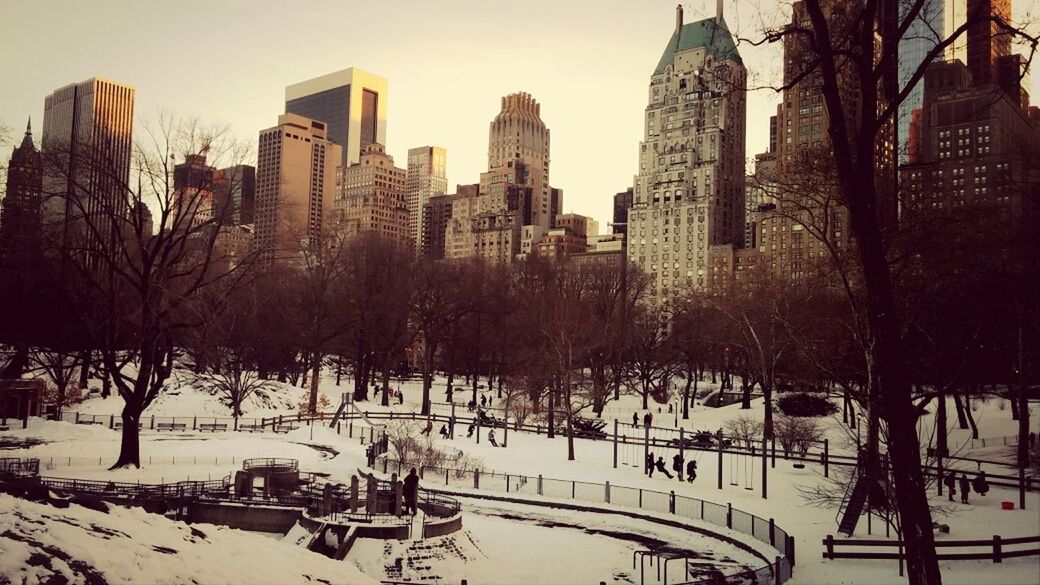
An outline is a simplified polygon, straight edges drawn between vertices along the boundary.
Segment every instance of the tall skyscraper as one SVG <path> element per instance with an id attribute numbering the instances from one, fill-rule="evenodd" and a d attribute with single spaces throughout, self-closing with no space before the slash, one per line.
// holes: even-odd
<path id="1" fill-rule="evenodd" d="M 457 195 L 438 195 L 430 198 L 424 207 L 423 215 L 422 240 L 420 252 L 423 257 L 431 259 L 443 259 L 445 255 L 445 237 L 452 214 L 453 201 Z"/>
<path id="2" fill-rule="evenodd" d="M 30 122 L 20 145 L 14 149 L 8 165 L 5 196 L 0 202 L 0 261 L 16 258 L 27 260 L 31 259 L 39 249 L 40 241 L 43 163 L 41 152 L 34 146 Z"/>
<path id="3" fill-rule="evenodd" d="M 130 86 L 99 78 L 93 78 L 60 88 L 45 98 L 42 148 L 45 164 L 43 185 L 44 191 L 43 220 L 45 229 L 63 250 L 74 245 L 88 250 L 99 244 L 94 238 L 112 239 L 115 235 L 113 218 L 129 213 L 129 202 L 126 196 L 130 168 L 135 90 Z M 77 222 L 90 215 L 94 230 L 84 230 Z"/>
<path id="4" fill-rule="evenodd" d="M 611 226 L 613 234 L 627 234 L 628 210 L 632 206 L 634 189 L 630 187 L 624 191 L 615 194 L 613 198 L 613 209 Z"/>
<path id="5" fill-rule="evenodd" d="M 649 101 L 645 116 L 645 136 L 639 150 L 639 172 L 634 181 L 633 201 L 628 213 L 628 258 L 652 276 L 650 291 L 659 302 L 666 303 L 674 291 L 689 287 L 708 286 L 708 247 L 717 244 L 735 244 L 743 241 L 745 132 L 746 116 L 745 90 L 746 71 L 734 40 L 720 12 L 717 16 L 684 25 L 682 7 L 677 7 L 676 26 L 649 83 Z"/>
<path id="6" fill-rule="evenodd" d="M 446 163 L 446 150 L 440 147 L 425 146 L 408 150 L 407 172 L 405 182 L 405 193 L 408 209 L 408 223 L 409 233 L 414 242 L 416 251 L 422 250 L 422 230 L 425 207 L 431 197 L 445 194 L 447 190 Z"/>
<path id="7" fill-rule="evenodd" d="M 254 220 L 256 177 L 256 168 L 248 165 L 236 165 L 218 170 L 218 175 L 221 179 L 216 186 L 215 199 L 216 211 L 223 220 L 225 225 L 237 225 L 252 224 Z"/>
<path id="8" fill-rule="evenodd" d="M 530 211 L 530 223 L 546 228 L 550 227 L 554 211 L 549 182 L 550 144 L 550 133 L 540 116 L 540 105 L 529 94 L 521 92 L 503 97 L 501 111 L 490 124 L 488 155 L 488 170 L 496 169 L 514 160 L 521 160 L 527 176 L 524 181 L 533 188 L 532 207 Z M 557 203 L 557 211 L 563 204 Z"/>
<path id="9" fill-rule="evenodd" d="M 285 114 L 278 117 L 278 125 L 260 132 L 256 184 L 255 235 L 253 244 L 261 257 L 268 260 L 290 257 L 300 252 L 303 247 L 316 244 L 326 226 L 334 197 L 337 166 L 342 158 L 341 146 L 330 141 L 326 133 L 325 123 L 293 114 Z"/>
<path id="10" fill-rule="evenodd" d="M 216 182 L 217 170 L 207 164 L 205 154 L 193 154 L 185 157 L 185 161 L 174 166 L 174 192 L 172 216 L 174 225 L 179 229 L 186 230 L 193 226 L 213 220 L 214 214 L 214 186 Z M 168 229 L 173 226 L 163 226 Z"/>
<path id="11" fill-rule="evenodd" d="M 363 149 L 359 163 L 338 170 L 338 191 L 334 206 L 336 229 L 339 233 L 352 235 L 367 232 L 374 232 L 389 240 L 411 247 L 413 242 L 408 229 L 409 216 L 404 194 L 405 171 L 395 166 L 393 158 L 386 154 L 382 144 L 372 143 Z"/>
<path id="12" fill-rule="evenodd" d="M 997 81 L 997 63 L 999 58 L 1010 54 L 1011 36 L 994 20 L 1001 20 L 1006 23 L 1010 21 L 1011 11 L 1011 0 L 967 0 L 967 15 L 971 23 L 967 32 L 967 62 L 973 85 L 983 86 Z"/>
<path id="13" fill-rule="evenodd" d="M 937 44 L 949 36 L 966 21 L 966 0 L 926 0 L 915 18 L 899 43 L 898 52 L 900 89 L 905 88 L 928 54 Z M 910 134 L 910 130 L 913 120 L 913 111 L 922 107 L 923 101 L 923 83 L 919 82 L 911 90 L 907 97 L 900 105 L 898 116 L 898 134 L 900 159 L 905 162 L 908 158 Z M 966 60 L 965 48 L 967 43 L 962 34 L 956 42 L 948 46 L 944 53 L 936 60 Z M 900 9 L 905 11 L 910 5 L 901 3 Z M 906 14 L 900 14 L 900 18 L 905 18 Z"/>
<path id="14" fill-rule="evenodd" d="M 354 67 L 343 70 L 287 86 L 285 92 L 285 113 L 298 115 L 322 122 L 326 125 L 328 139 L 342 147 L 341 159 L 338 164 L 345 167 L 359 162 L 362 150 L 371 143 L 386 144 L 387 97 L 387 79 Z"/>

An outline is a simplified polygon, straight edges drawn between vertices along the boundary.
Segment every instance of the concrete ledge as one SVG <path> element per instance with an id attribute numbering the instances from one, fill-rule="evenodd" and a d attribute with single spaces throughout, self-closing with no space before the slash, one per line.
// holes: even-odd
<path id="1" fill-rule="evenodd" d="M 460 512 L 451 517 L 447 518 L 439 518 L 433 521 L 428 521 L 424 526 L 423 533 L 423 537 L 427 538 L 447 535 L 459 531 L 462 527 L 462 517 Z"/>
<path id="2" fill-rule="evenodd" d="M 263 532 L 276 532 L 284 534 L 304 516 L 303 508 L 277 507 L 251 504 L 247 505 L 225 503 L 203 502 L 196 502 L 188 505 L 188 511 L 187 522 L 192 523 L 206 523 L 220 525 L 245 530 Z"/>

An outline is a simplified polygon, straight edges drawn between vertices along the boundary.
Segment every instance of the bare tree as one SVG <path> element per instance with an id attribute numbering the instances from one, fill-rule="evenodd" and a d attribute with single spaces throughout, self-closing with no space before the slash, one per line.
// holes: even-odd
<path id="1" fill-rule="evenodd" d="M 210 195 L 203 190 L 175 191 L 173 181 L 173 165 L 187 156 L 205 152 L 218 162 L 237 163 L 249 149 L 230 139 L 222 128 L 206 128 L 193 121 L 162 115 L 133 146 L 131 180 L 109 149 L 92 150 L 84 145 L 62 152 L 53 148 L 44 157 L 50 171 L 62 177 L 71 186 L 63 192 L 44 195 L 58 199 L 67 211 L 61 249 L 66 268 L 73 270 L 89 289 L 90 296 L 83 295 L 79 309 L 91 316 L 102 364 L 124 402 L 122 438 L 119 456 L 112 468 L 140 465 L 139 423 L 143 412 L 162 391 L 172 371 L 176 350 L 173 342 L 181 329 L 199 326 L 198 315 L 186 305 L 211 290 L 218 282 L 229 286 L 244 273 L 244 265 L 231 266 L 215 246 L 221 225 L 219 216 L 199 211 L 207 207 L 200 201 Z M 89 172 L 67 173 L 70 158 Z M 153 220 L 160 230 L 153 234 Z"/>

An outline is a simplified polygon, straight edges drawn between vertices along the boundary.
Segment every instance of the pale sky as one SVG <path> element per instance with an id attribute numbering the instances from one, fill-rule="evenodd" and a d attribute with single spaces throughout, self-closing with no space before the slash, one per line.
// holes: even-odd
<path id="1" fill-rule="evenodd" d="M 487 164 L 488 127 L 505 94 L 527 90 L 541 105 L 542 117 L 551 132 L 551 184 L 564 190 L 564 210 L 594 216 L 606 231 L 614 194 L 632 185 L 650 77 L 674 28 L 676 0 L 526 0 L 518 3 L 493 0 L 317 0 L 295 1 L 251 0 L 0 0 L 0 119 L 19 139 L 28 114 L 41 129 L 44 96 L 61 86 L 97 75 L 135 86 L 137 118 L 153 120 L 160 109 L 214 123 L 228 123 L 236 135 L 255 143 L 260 130 L 274 125 L 284 109 L 284 86 L 355 65 L 389 79 L 387 150 L 403 168 L 410 147 L 435 145 L 447 148 L 449 191 L 457 184 L 476 183 Z M 765 19 L 771 25 L 790 2 L 725 0 L 725 15 L 730 27 L 744 37 L 757 37 Z M 768 117 L 775 112 L 776 94 L 764 89 L 749 96 L 747 156 L 751 158 L 768 147 Z M 777 78 L 781 56 L 779 47 L 754 48 L 743 44 L 740 50 L 750 75 L 763 85 Z M 687 22 L 715 14 L 715 1 L 683 2 Z M 1026 4 L 1036 13 L 1035 2 L 1016 1 L 1016 18 L 1023 18 Z M 1040 97 L 1040 75 L 1033 75 L 1031 94 Z"/>

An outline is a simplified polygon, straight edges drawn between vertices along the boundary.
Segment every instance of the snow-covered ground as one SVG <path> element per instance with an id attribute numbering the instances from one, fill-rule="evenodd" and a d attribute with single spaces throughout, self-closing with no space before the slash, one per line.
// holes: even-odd
<path id="1" fill-rule="evenodd" d="M 510 431 L 508 449 L 494 448 L 484 439 L 433 440 L 481 459 L 486 468 L 508 473 L 601 483 L 664 491 L 725 504 L 770 519 L 796 537 L 798 560 L 792 584 L 900 583 L 894 561 L 822 561 L 822 538 L 836 532 L 835 510 L 808 506 L 799 492 L 825 483 L 819 464 L 797 469 L 782 459 L 768 471 L 768 499 L 761 498 L 761 461 L 740 455 L 724 456 L 724 489 L 716 489 L 717 457 L 714 453 L 697 454 L 699 478 L 693 484 L 646 477 L 641 471 L 642 449 L 636 446 L 621 446 L 619 469 L 614 469 L 611 442 L 576 440 L 576 461 L 567 461 L 565 440 Z M 33 420 L 28 430 L 13 429 L 0 435 L 3 456 L 35 456 L 45 462 L 44 474 L 148 482 L 224 477 L 240 467 L 242 459 L 253 457 L 289 457 L 300 460 L 302 469 L 330 474 L 332 480 L 345 481 L 365 462 L 362 441 L 315 424 L 283 435 L 238 433 L 142 432 L 142 470 L 105 470 L 118 453 L 119 432 L 98 426 Z M 539 510 L 521 505 L 523 521 L 504 518 L 510 505 L 464 500 L 465 524 L 473 545 L 462 552 L 469 560 L 444 564 L 443 577 L 466 577 L 470 583 L 578 583 L 631 580 L 632 541 L 571 528 L 539 526 Z M 998 488 L 966 505 L 935 497 L 937 520 L 950 525 L 950 534 L 939 539 L 966 539 L 1036 535 L 1040 530 L 1040 495 L 1029 494 L 1026 510 L 1002 511 L 1000 501 L 1017 501 L 1016 493 Z M 945 583 L 1039 583 L 1040 559 L 1033 557 L 1000 563 L 959 561 L 944 563 Z M 228 410 L 213 396 L 186 384 L 155 403 L 146 414 L 161 416 L 227 416 Z M 721 551 L 719 541 L 697 542 L 686 532 L 646 525 L 632 519 L 606 516 L 598 522 L 688 548 Z M 1008 406 L 992 399 L 971 405 L 982 437 L 1013 435 L 1016 429 Z M 687 430 L 720 428 L 729 419 L 741 415 L 762 418 L 760 399 L 747 411 L 737 405 L 716 409 L 695 406 L 688 421 L 677 421 Z M 245 417 L 293 414 L 305 395 L 304 389 L 281 385 L 269 398 L 247 405 Z M 364 544 L 350 554 L 368 575 L 385 579 L 385 565 L 405 544 L 385 549 Z M 627 396 L 610 404 L 604 417 L 630 424 L 633 411 L 642 416 L 639 397 Z M 838 415 L 823 422 L 834 452 L 854 450 L 854 439 L 843 429 Z M 90 414 L 117 413 L 122 405 L 118 397 L 92 398 L 74 408 Z M 419 381 L 395 383 L 404 390 L 405 404 L 390 407 L 398 411 L 417 411 L 421 394 Z M 551 518 L 558 523 L 587 527 L 595 523 L 584 513 L 552 510 Z M 14 499 L 0 499 L 0 523 L 19 524 Z M 347 386 L 324 379 L 320 388 L 334 405 Z M 306 551 L 296 551 L 305 556 L 290 562 L 301 567 L 323 566 L 327 559 Z M 676 416 L 654 405 L 655 425 L 673 426 Z M 552 578 L 534 568 L 565 566 L 566 579 Z M 1000 447 L 973 451 L 970 456 L 1003 457 L 1007 450 Z M 140 564 L 179 562 L 173 555 L 162 555 L 157 562 L 143 556 Z M 20 582 L 25 573 L 8 573 L 5 548 L 2 573 Z M 956 428 L 951 434 L 952 448 L 968 434 Z M 252 561 L 225 558 L 221 569 Z M 435 387 L 434 400 L 443 400 L 443 379 Z M 89 539 L 77 551 L 89 555 Z M 951 424 L 957 424 L 952 402 L 949 409 Z M 287 544 L 262 538 L 273 547 Z M 922 433 L 930 434 L 928 414 Z M 511 573 L 524 578 L 510 581 Z M 372 403 L 365 409 L 383 409 Z M 158 517 L 157 526 L 169 521 Z M 661 453 L 670 464 L 670 453 Z"/>

